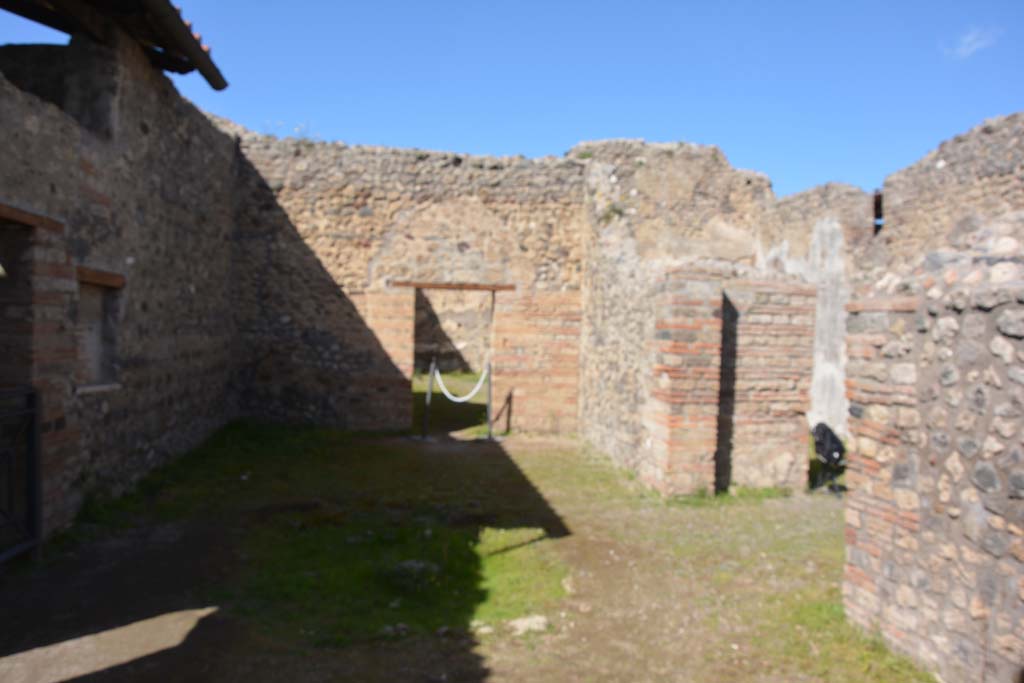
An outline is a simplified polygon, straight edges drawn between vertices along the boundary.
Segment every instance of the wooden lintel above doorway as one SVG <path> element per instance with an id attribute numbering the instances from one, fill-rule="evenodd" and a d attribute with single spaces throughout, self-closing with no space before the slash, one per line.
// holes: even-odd
<path id="1" fill-rule="evenodd" d="M 472 291 L 514 291 L 517 287 L 511 284 L 465 283 L 431 282 L 402 281 L 394 281 L 389 284 L 393 287 L 402 287 L 422 289 L 465 290 Z"/>

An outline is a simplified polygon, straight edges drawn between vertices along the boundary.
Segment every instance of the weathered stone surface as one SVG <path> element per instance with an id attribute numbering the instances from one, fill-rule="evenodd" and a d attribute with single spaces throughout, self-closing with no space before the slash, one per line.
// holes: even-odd
<path id="1" fill-rule="evenodd" d="M 1005 335 L 1019 339 L 1024 337 L 1024 310 L 1005 310 L 999 316 L 996 321 L 997 329 Z"/>
<path id="2" fill-rule="evenodd" d="M 37 304 L 5 307 L 5 319 L 41 326 L 17 362 L 0 358 L 0 370 L 35 380 L 44 391 L 44 500 L 49 531 L 69 521 L 88 490 L 120 489 L 240 414 L 361 429 L 408 427 L 415 349 L 473 367 L 491 350 L 497 394 L 514 399 L 515 428 L 579 434 L 662 492 L 683 492 L 737 484 L 803 486 L 808 418 L 849 432 L 848 564 L 844 597 L 849 616 L 954 681 L 974 680 L 982 669 L 996 681 L 1018 673 L 1024 607 L 1009 583 L 1024 562 L 1020 417 L 1024 412 L 1024 287 L 1020 236 L 1024 233 L 1024 116 L 997 119 L 949 142 L 885 182 L 886 226 L 873 230 L 870 197 L 854 187 L 828 185 L 778 200 L 764 176 L 734 169 L 716 147 L 621 140 L 583 143 L 559 159 L 494 158 L 272 138 L 198 112 L 180 98 L 137 47 L 118 34 L 102 49 L 76 35 L 69 48 L 39 46 L 0 53 L 0 184 L 5 199 L 37 214 L 29 242 Z M 86 311 L 75 275 L 79 265 L 126 276 L 117 301 L 117 387 L 86 392 L 74 327 Z M 393 288 L 394 280 L 509 282 L 517 291 L 491 297 Z M 19 53 L 36 71 L 15 65 Z"/>
<path id="3" fill-rule="evenodd" d="M 972 480 L 979 489 L 986 493 L 991 493 L 1001 490 L 998 472 L 990 462 L 979 462 L 974 468 L 972 475 Z"/>
<path id="4" fill-rule="evenodd" d="M 36 245 L 32 253 L 36 304 L 22 312 L 27 323 L 36 314 L 33 360 L 24 366 L 42 395 L 43 521 L 47 534 L 69 523 L 89 491 L 123 492 L 148 471 L 197 444 L 239 412 L 233 386 L 239 348 L 234 319 L 236 291 L 231 277 L 235 151 L 233 139 L 212 127 L 200 111 L 178 96 L 170 82 L 155 70 L 136 44 L 116 32 L 104 48 L 76 35 L 68 46 L 47 46 L 42 50 L 11 45 L 0 60 L 0 71 L 13 73 L 19 60 L 28 69 L 13 76 L 22 87 L 0 74 L 0 202 L 46 218 L 31 229 Z M 123 276 L 125 285 L 106 296 L 115 309 L 109 320 L 116 342 L 109 385 L 90 387 L 76 334 L 83 288 L 75 275 L 79 266 Z M 26 74 L 51 72 L 62 76 L 44 100 L 36 96 L 39 90 L 23 79 Z M 0 337 L 14 321 L 9 314 L 0 325 Z M 12 378 L 0 369 L 0 385 Z"/>
<path id="5" fill-rule="evenodd" d="M 888 272 L 872 271 L 854 298 L 875 297 L 879 290 L 915 289 L 927 293 L 917 313 L 905 312 L 904 329 L 920 329 L 916 315 L 935 316 L 924 340 L 907 355 L 871 354 L 850 365 L 850 397 L 856 400 L 864 419 L 850 420 L 856 446 L 848 476 L 852 483 L 848 507 L 857 511 L 857 526 L 847 526 L 848 562 L 844 594 L 847 613 L 856 622 L 879 630 L 893 646 L 931 664 L 946 681 L 970 681 L 984 668 L 986 678 L 1010 680 L 1019 674 L 1019 661 L 1009 637 L 1004 650 L 986 644 L 987 625 L 978 630 L 973 624 L 998 624 L 1003 633 L 1024 622 L 1024 601 L 993 577 L 1018 577 L 1024 566 L 1024 544 L 1020 539 L 1024 472 L 1021 468 L 1020 419 L 1024 411 L 1022 348 L 1024 318 L 1016 304 L 1020 298 L 1021 233 L 1024 228 L 1024 179 L 1019 161 L 1024 160 L 1024 117 L 1016 115 L 976 130 L 945 145 L 918 164 L 886 181 Z M 900 445 L 891 463 L 877 457 L 878 445 L 864 450 L 862 443 L 909 442 L 906 436 L 869 417 L 895 404 L 925 410 L 929 438 L 923 446 Z M 867 363 L 880 363 L 898 374 L 897 363 L 915 363 L 918 381 L 906 396 L 863 375 Z M 909 577 L 914 569 L 926 570 L 932 587 L 928 608 L 915 610 L 913 620 L 896 608 L 885 609 L 886 598 L 902 609 L 910 608 L 915 582 Z M 876 344 L 882 349 L 900 340 L 899 319 L 891 314 Z M 914 485 L 906 478 L 900 451 L 914 453 L 920 469 Z M 920 495 L 922 506 L 914 511 L 896 482 Z M 922 247 L 932 252 L 908 267 L 898 262 Z M 952 656 L 935 657 L 935 648 Z M 847 333 L 862 334 L 851 325 Z"/>
<path id="6" fill-rule="evenodd" d="M 997 336 L 992 339 L 989 345 L 989 349 L 992 354 L 1000 358 L 1003 362 L 1008 364 L 1014 361 L 1015 351 L 1013 345 L 1003 337 Z"/>

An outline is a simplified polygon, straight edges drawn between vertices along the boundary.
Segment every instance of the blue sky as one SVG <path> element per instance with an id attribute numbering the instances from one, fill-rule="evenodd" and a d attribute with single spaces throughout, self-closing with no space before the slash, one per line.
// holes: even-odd
<path id="1" fill-rule="evenodd" d="M 196 74 L 174 78 L 180 90 L 199 106 L 259 131 L 284 135 L 296 132 L 327 140 L 492 154 L 561 155 L 580 140 L 627 137 L 719 145 L 735 166 L 768 173 L 779 196 L 834 179 L 872 189 L 888 174 L 917 160 L 940 142 L 991 117 L 1024 109 L 1024 2 L 784 2 L 601 2 L 389 2 L 176 0 L 204 37 L 231 86 L 216 93 Z M 61 36 L 0 11 L 0 42 L 57 42 Z"/>

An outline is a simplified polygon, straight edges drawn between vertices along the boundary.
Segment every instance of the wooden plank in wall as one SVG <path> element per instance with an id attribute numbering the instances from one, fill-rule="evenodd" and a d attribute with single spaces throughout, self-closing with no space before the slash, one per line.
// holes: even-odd
<path id="1" fill-rule="evenodd" d="M 392 287 L 404 287 L 422 289 L 462 290 L 477 291 L 514 291 L 517 286 L 510 284 L 463 283 L 414 282 L 416 281 L 396 281 L 390 283 Z"/>
<path id="2" fill-rule="evenodd" d="M 126 280 L 123 275 L 116 273 L 88 268 L 80 265 L 77 269 L 77 278 L 79 282 L 108 288 L 119 289 L 124 287 Z"/>

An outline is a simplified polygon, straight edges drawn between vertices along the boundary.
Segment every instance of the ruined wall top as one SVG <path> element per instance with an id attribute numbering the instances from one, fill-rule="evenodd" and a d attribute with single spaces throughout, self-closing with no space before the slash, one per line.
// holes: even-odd
<path id="1" fill-rule="evenodd" d="M 864 273 L 873 279 L 878 270 L 890 264 L 904 264 L 904 271 L 920 266 L 926 260 L 942 259 L 941 255 L 930 255 L 946 248 L 961 246 L 963 237 L 1024 207 L 1024 114 L 1017 114 L 991 119 L 964 134 L 945 142 L 916 163 L 888 177 L 884 185 L 885 226 L 881 234 L 884 251 L 876 261 L 876 273 Z"/>
<path id="2" fill-rule="evenodd" d="M 339 286 L 348 291 L 386 288 L 392 280 L 511 283 L 523 288 L 555 290 L 578 288 L 582 258 L 580 243 L 583 195 L 583 164 L 575 160 L 554 158 L 484 157 L 409 149 L 358 146 L 255 134 L 216 117 L 221 128 L 238 136 L 245 157 L 259 173 L 293 225 L 311 247 Z M 242 231 L 259 232 L 260 218 L 254 215 Z"/>

